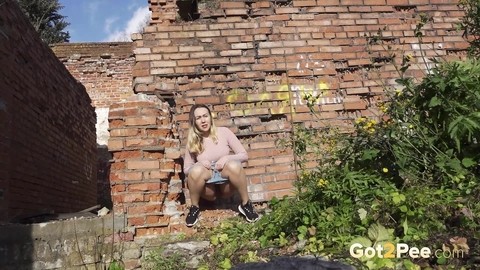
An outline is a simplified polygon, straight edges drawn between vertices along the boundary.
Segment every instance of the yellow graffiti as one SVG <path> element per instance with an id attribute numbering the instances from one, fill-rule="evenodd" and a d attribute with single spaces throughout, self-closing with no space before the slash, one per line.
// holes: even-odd
<path id="1" fill-rule="evenodd" d="M 292 93 L 292 103 L 294 106 L 299 105 L 315 104 L 319 105 L 328 104 L 335 104 L 342 103 L 342 98 L 338 97 L 324 97 L 325 94 L 330 88 L 328 84 L 324 82 L 321 82 L 316 85 L 310 85 L 280 84 L 274 91 L 266 92 L 259 94 L 247 94 L 247 101 L 258 101 L 262 102 L 271 100 L 290 101 L 290 93 Z M 245 97 L 245 94 L 239 94 L 238 90 L 235 89 L 232 94 L 228 95 L 226 98 L 226 103 L 232 103 L 240 101 L 241 97 Z"/>
<path id="2" fill-rule="evenodd" d="M 329 88 L 328 84 L 322 82 L 318 84 L 318 89 L 323 90 L 329 90 Z"/>

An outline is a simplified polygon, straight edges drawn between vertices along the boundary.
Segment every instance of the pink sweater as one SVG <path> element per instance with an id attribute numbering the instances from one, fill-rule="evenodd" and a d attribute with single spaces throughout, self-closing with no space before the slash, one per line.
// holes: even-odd
<path id="1" fill-rule="evenodd" d="M 217 127 L 217 132 L 218 142 L 216 145 L 211 138 L 203 138 L 203 152 L 196 157 L 188 151 L 188 148 L 186 149 L 184 159 L 184 173 L 187 174 L 190 169 L 196 162 L 200 161 L 217 162 L 221 157 L 228 156 L 227 160 L 237 160 L 241 162 L 248 160 L 248 155 L 245 149 L 241 143 L 235 135 L 231 130 L 225 127 Z M 231 149 L 235 154 L 229 154 Z"/>

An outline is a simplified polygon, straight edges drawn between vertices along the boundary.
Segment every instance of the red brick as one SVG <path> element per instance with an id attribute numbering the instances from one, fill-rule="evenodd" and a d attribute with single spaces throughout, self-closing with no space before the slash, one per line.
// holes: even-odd
<path id="1" fill-rule="evenodd" d="M 233 13 L 228 13 L 228 11 L 237 11 L 242 10 L 246 12 L 246 7 L 244 2 L 220 2 L 220 7 L 221 9 L 225 9 L 225 14 L 228 15 L 239 15 L 239 14 L 235 12 Z M 243 13 L 242 14 L 243 16 Z"/>
<path id="2" fill-rule="evenodd" d="M 355 0 L 339 0 L 341 1 L 340 4 L 341 5 L 362 5 L 364 4 L 363 1 Z"/>
<path id="3" fill-rule="evenodd" d="M 220 36 L 220 31 L 218 30 L 216 31 L 199 31 L 195 33 L 195 36 L 198 37 L 202 38 L 203 37 L 216 37 Z M 179 50 L 182 51 L 182 49 Z"/>
<path id="4" fill-rule="evenodd" d="M 114 139 L 109 139 L 108 143 L 108 147 L 110 151 L 120 150 L 124 148 L 124 140 Z"/>
<path id="5" fill-rule="evenodd" d="M 252 168 L 246 168 L 245 171 L 247 175 L 253 175 L 264 174 L 265 172 L 265 167 L 256 167 Z"/>
<path id="6" fill-rule="evenodd" d="M 140 228 L 136 228 L 135 231 L 135 236 L 138 237 L 142 237 L 154 235 L 165 235 L 169 233 L 169 229 L 166 225 L 165 227 L 158 227 Z M 138 265 L 132 265 L 134 266 L 127 269 L 133 269 L 138 267 Z"/>
<path id="7" fill-rule="evenodd" d="M 348 13 L 349 9 L 348 7 L 332 6 L 330 6 L 325 8 L 325 11 L 331 13 L 331 12 L 342 13 Z M 323 0 L 319 0 L 317 1 L 321 1 Z"/>
<path id="8" fill-rule="evenodd" d="M 136 181 L 138 181 L 142 180 L 142 173 L 140 172 L 111 172 L 110 175 L 110 181 L 113 182 Z"/>
<path id="9" fill-rule="evenodd" d="M 264 158 L 262 159 L 249 159 L 248 162 L 248 166 L 258 166 L 269 165 L 273 164 L 273 159 L 271 158 Z"/>
<path id="10" fill-rule="evenodd" d="M 144 225 L 145 223 L 145 218 L 143 217 L 136 217 L 132 218 L 128 218 L 127 221 L 128 225 L 131 226 L 135 226 Z"/>
<path id="11" fill-rule="evenodd" d="M 130 194 L 125 194 L 124 197 L 123 202 L 129 203 L 134 202 L 144 202 L 144 195 L 141 193 L 128 193 Z"/>
<path id="12" fill-rule="evenodd" d="M 140 132 L 140 130 L 135 128 L 126 128 L 124 129 L 114 129 L 110 131 L 110 136 L 113 137 L 126 137 L 135 136 L 139 134 Z"/>
<path id="13" fill-rule="evenodd" d="M 372 11 L 370 6 L 351 6 L 347 9 L 351 12 L 370 12 Z"/>
<path id="14" fill-rule="evenodd" d="M 391 5 L 395 6 L 402 5 L 409 5 L 409 0 L 387 0 L 387 5 Z"/>
<path id="15" fill-rule="evenodd" d="M 140 183 L 136 184 L 130 184 L 127 186 L 127 190 L 128 192 L 137 191 L 157 191 L 161 190 L 161 184 L 159 183 Z"/>
<path id="16" fill-rule="evenodd" d="M 362 101 L 358 101 L 360 102 L 345 102 L 344 105 L 344 109 L 347 110 L 363 110 L 367 108 L 367 104 L 364 102 Z"/>
<path id="17" fill-rule="evenodd" d="M 409 0 L 409 4 L 412 5 L 419 5 L 421 4 L 425 5 L 430 4 L 430 0 Z"/>
<path id="18" fill-rule="evenodd" d="M 115 163 L 111 164 L 111 172 L 122 170 L 126 168 L 125 162 L 120 162 L 116 161 Z"/>
<path id="19" fill-rule="evenodd" d="M 143 172 L 143 175 L 144 179 L 169 179 L 169 174 L 170 173 L 157 170 L 155 170 L 151 171 Z"/>
<path id="20" fill-rule="evenodd" d="M 178 66 L 191 66 L 202 65 L 203 61 L 199 59 L 190 59 L 186 60 L 179 60 L 176 62 Z"/>
<path id="21" fill-rule="evenodd" d="M 144 161 L 142 160 L 128 160 L 127 163 L 127 169 L 135 170 L 136 169 L 144 170 L 147 169 L 156 169 L 160 168 L 159 161 L 153 160 Z"/>
<path id="22" fill-rule="evenodd" d="M 386 5 L 386 0 L 364 0 L 364 4 L 367 5 Z"/>
<path id="23" fill-rule="evenodd" d="M 280 182 L 273 182 L 264 184 L 265 188 L 270 191 L 280 190 L 287 189 L 292 189 L 293 187 L 293 183 L 290 181 L 282 181 Z"/>
<path id="24" fill-rule="evenodd" d="M 128 206 L 127 211 L 128 215 L 132 216 L 133 215 L 145 215 L 145 213 L 150 213 L 161 212 L 161 204 L 141 204 L 143 205 L 133 206 Z"/>
<path id="25" fill-rule="evenodd" d="M 125 125 L 130 126 L 138 126 L 155 125 L 156 121 L 157 123 L 157 119 L 156 117 L 148 116 L 142 116 L 138 117 L 130 117 L 125 119 Z"/>
<path id="26" fill-rule="evenodd" d="M 340 5 L 340 0 L 317 0 L 317 5 L 322 6 L 336 6 Z"/>
<path id="27" fill-rule="evenodd" d="M 115 184 L 111 186 L 111 190 L 112 194 L 114 194 L 125 191 L 126 190 L 126 186 L 123 184 Z"/>
<path id="28" fill-rule="evenodd" d="M 272 148 L 276 147 L 275 142 L 271 141 L 267 142 L 261 142 L 251 143 L 250 145 L 250 149 L 265 149 Z"/>
<path id="29" fill-rule="evenodd" d="M 154 138 L 127 138 L 125 141 L 125 148 L 136 148 L 148 146 L 153 146 L 157 145 L 158 141 Z"/>

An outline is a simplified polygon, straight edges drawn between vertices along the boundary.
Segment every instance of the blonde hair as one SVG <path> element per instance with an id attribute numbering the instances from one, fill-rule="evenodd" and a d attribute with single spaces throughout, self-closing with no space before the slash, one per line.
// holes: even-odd
<path id="1" fill-rule="evenodd" d="M 195 115 L 194 113 L 196 109 L 201 108 L 207 108 L 211 121 L 210 126 L 210 132 L 209 137 L 212 138 L 213 142 L 216 144 L 218 141 L 217 133 L 217 129 L 214 123 L 212 114 L 210 110 L 206 105 L 201 104 L 197 105 L 198 104 L 193 105 L 189 113 L 189 123 L 190 125 L 188 133 L 187 142 L 187 148 L 189 152 L 195 155 L 201 154 L 204 151 L 203 146 L 203 137 L 201 133 L 198 129 L 195 123 Z"/>

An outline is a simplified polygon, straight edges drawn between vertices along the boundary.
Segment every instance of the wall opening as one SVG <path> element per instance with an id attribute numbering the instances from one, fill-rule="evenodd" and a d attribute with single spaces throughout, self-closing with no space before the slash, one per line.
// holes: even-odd
<path id="1" fill-rule="evenodd" d="M 176 1 L 176 2 L 178 9 L 178 16 L 180 20 L 185 21 L 192 21 L 197 20 L 200 16 L 199 12 L 198 11 L 198 4 L 197 0 L 179 0 L 181 1 Z"/>

